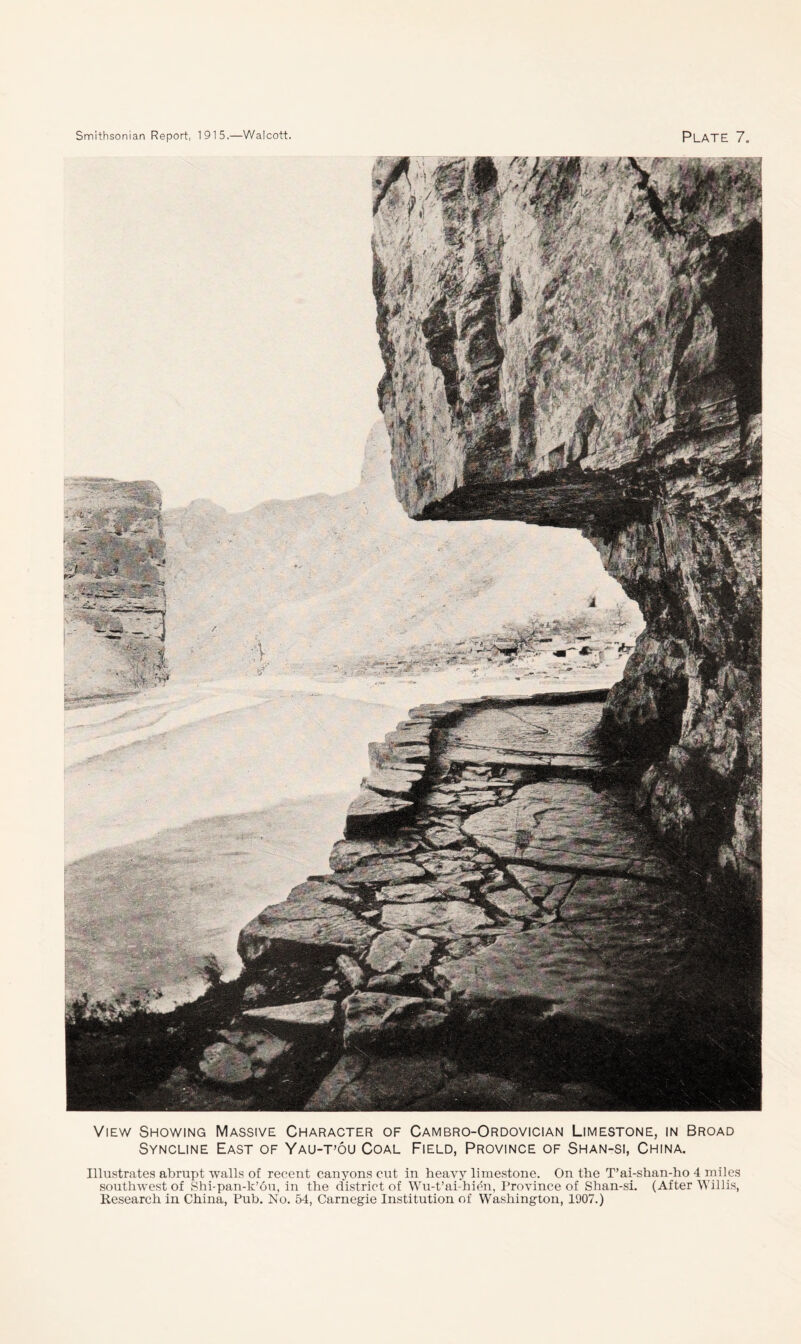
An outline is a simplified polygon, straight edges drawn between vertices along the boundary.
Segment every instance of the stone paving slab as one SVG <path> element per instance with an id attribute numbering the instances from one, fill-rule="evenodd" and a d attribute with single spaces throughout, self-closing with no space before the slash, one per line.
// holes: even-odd
<path id="1" fill-rule="evenodd" d="M 379 934 L 371 946 L 367 959 L 368 964 L 371 969 L 381 974 L 390 972 L 402 976 L 421 973 L 429 965 L 435 948 L 433 941 L 419 938 L 400 929 L 389 929 Z"/>
<path id="2" fill-rule="evenodd" d="M 426 871 L 411 858 L 385 856 L 387 857 L 365 858 L 358 862 L 350 869 L 336 873 L 334 880 L 339 887 L 348 887 L 392 883 L 400 883 L 416 879 L 423 879 L 426 875 Z"/>
<path id="3" fill-rule="evenodd" d="M 509 802 L 498 807 L 476 812 L 463 823 L 463 831 L 501 859 L 585 871 L 595 869 L 627 875 L 633 861 L 653 859 L 654 839 L 644 824 L 610 792 L 599 792 L 580 780 L 548 779 L 520 787 Z"/>
<path id="4" fill-rule="evenodd" d="M 422 936 L 428 935 L 435 938 L 459 936 L 492 923 L 491 919 L 482 909 L 467 902 L 449 900 L 404 904 L 387 903 L 383 908 L 381 918 L 382 924 L 389 928 L 403 928 L 409 930 L 420 930 Z"/>
<path id="5" fill-rule="evenodd" d="M 406 835 L 401 831 L 396 835 L 386 838 L 378 838 L 350 841 L 341 839 L 333 847 L 328 861 L 333 872 L 342 872 L 353 868 L 363 859 L 408 854 L 420 848 L 420 840 L 414 835 Z"/>
<path id="6" fill-rule="evenodd" d="M 417 771 L 394 768 L 388 766 L 374 769 L 362 781 L 362 787 L 377 793 L 404 798 L 410 798 L 419 785 L 423 777 L 423 769 L 422 765 Z"/>
<path id="7" fill-rule="evenodd" d="M 544 1016 L 555 1012 L 630 1035 L 653 1035 L 667 1030 L 688 1011 L 689 993 L 701 1004 L 703 983 L 692 972 L 692 959 L 686 931 L 680 927 L 665 930 L 658 920 L 640 916 L 631 927 L 626 922 L 633 912 L 634 901 L 625 899 L 613 917 L 590 925 L 587 921 L 557 922 L 511 934 L 501 934 L 492 944 L 465 957 L 440 961 L 434 972 L 435 983 L 446 993 L 479 1003 L 525 999 L 539 1006 Z M 644 897 L 655 888 L 642 884 L 635 895 Z"/>
<path id="8" fill-rule="evenodd" d="M 423 1041 L 441 1032 L 447 1022 L 449 1013 L 448 1005 L 442 1000 L 379 992 L 357 991 L 344 1000 L 344 1044 L 346 1049 L 373 1047 L 387 1048 L 400 1041 L 407 1044 L 412 1040 Z"/>
<path id="9" fill-rule="evenodd" d="M 529 704 L 494 705 L 466 711 L 456 724 L 447 730 L 446 756 L 459 749 L 479 749 L 485 762 L 489 759 L 494 748 L 524 756 L 528 753 L 551 755 L 598 756 L 596 734 L 601 709 L 595 702 L 557 705 Z"/>

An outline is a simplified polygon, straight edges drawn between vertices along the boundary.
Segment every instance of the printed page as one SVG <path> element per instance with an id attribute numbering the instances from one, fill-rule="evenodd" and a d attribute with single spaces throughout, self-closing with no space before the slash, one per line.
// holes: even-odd
<path id="1" fill-rule="evenodd" d="M 795 430 L 798 15 L 780 2 L 758 16 L 723 5 L 563 10 L 415 3 L 394 14 L 306 1 L 298 11 L 271 5 L 6 8 L 4 371 L 8 372 L 6 916 L 5 1315 L 11 1340 L 208 1339 L 257 1327 L 293 1340 L 524 1339 L 785 1341 L 798 1319 L 797 1047 L 799 934 L 792 845 L 796 806 L 793 586 L 798 505 Z"/>

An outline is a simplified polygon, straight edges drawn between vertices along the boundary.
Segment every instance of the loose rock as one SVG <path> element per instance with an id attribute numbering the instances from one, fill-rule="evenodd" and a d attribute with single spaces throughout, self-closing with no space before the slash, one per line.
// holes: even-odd
<path id="1" fill-rule="evenodd" d="M 336 963 L 337 967 L 353 990 L 360 989 L 364 982 L 365 974 L 359 963 L 346 954 L 341 954 L 337 959 Z"/>

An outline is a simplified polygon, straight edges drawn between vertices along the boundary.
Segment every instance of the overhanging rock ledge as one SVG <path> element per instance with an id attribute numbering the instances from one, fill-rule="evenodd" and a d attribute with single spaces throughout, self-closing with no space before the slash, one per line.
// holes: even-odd
<path id="1" fill-rule="evenodd" d="M 759 159 L 485 158 L 378 158 L 374 168 L 374 288 L 385 373 L 378 392 L 392 444 L 393 476 L 398 497 L 412 517 L 455 519 L 489 517 L 580 528 L 642 611 L 647 626 L 604 711 L 603 727 L 609 741 L 643 761 L 639 800 L 667 840 L 685 853 L 695 869 L 736 893 L 758 893 L 760 865 L 760 683 L 761 245 Z"/>

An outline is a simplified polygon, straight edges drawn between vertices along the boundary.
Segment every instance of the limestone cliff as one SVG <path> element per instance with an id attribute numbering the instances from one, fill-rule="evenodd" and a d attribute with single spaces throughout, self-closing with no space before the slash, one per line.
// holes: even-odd
<path id="1" fill-rule="evenodd" d="M 165 608 L 164 573 L 165 549 L 161 517 L 161 496 L 157 486 L 147 481 L 124 482 L 108 479 L 80 477 L 65 481 L 64 591 L 65 613 L 65 692 L 68 698 L 99 696 L 154 685 L 166 678 L 164 659 Z"/>
<path id="2" fill-rule="evenodd" d="M 639 604 L 647 623 L 623 680 L 610 695 L 603 718 L 607 737 L 644 761 L 639 797 L 664 835 L 702 872 L 739 891 L 759 889 L 761 302 L 760 164 L 758 160 L 521 158 L 378 159 L 374 169 L 374 286 L 385 375 L 378 391 L 393 448 L 393 475 L 399 499 L 414 518 L 499 518 L 578 528 L 595 543 L 607 568 Z"/>

